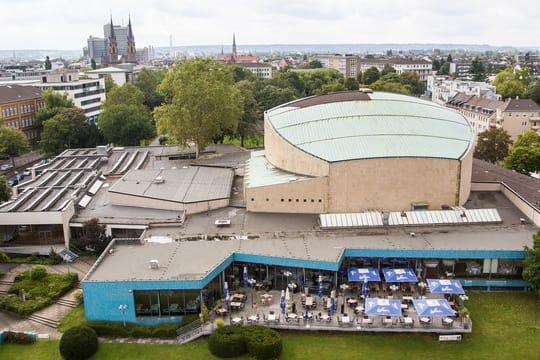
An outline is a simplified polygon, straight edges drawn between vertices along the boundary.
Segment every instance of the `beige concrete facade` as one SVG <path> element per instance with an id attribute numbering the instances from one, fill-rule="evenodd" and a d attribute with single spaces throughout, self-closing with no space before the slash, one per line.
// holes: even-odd
<path id="1" fill-rule="evenodd" d="M 210 201 L 204 201 L 192 203 L 186 203 L 161 199 L 152 198 L 113 192 L 109 192 L 109 198 L 112 205 L 129 206 L 154 209 L 180 211 L 184 210 L 189 214 L 198 213 L 225 207 L 229 205 L 229 199 L 218 199 Z"/>
<path id="2" fill-rule="evenodd" d="M 323 176 L 327 176 L 329 172 L 329 164 L 325 161 L 309 154 L 303 151 L 289 143 L 276 133 L 272 126 L 265 119 L 264 128 L 265 153 L 268 161 L 278 168 L 289 172 L 294 173 L 318 177 Z"/>

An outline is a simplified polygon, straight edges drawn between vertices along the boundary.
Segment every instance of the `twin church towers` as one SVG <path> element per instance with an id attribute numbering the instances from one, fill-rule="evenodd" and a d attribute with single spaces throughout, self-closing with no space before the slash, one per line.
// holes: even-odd
<path id="1" fill-rule="evenodd" d="M 114 65 L 122 62 L 129 63 L 136 63 L 136 52 L 135 39 L 133 33 L 130 16 L 128 22 L 127 29 L 123 27 L 114 26 L 113 21 L 111 16 L 109 24 L 105 25 L 104 30 L 107 47 L 107 55 L 108 65 Z M 122 34 L 121 39 L 117 38 L 118 33 L 119 31 L 126 32 L 127 30 L 127 34 Z"/>

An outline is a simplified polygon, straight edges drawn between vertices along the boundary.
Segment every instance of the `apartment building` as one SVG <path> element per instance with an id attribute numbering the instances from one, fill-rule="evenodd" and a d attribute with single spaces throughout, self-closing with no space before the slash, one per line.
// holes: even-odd
<path id="1" fill-rule="evenodd" d="M 468 120 L 473 130 L 476 142 L 478 134 L 496 125 L 497 111 L 502 108 L 505 104 L 503 101 L 484 98 L 476 95 L 472 95 L 464 93 L 458 93 L 447 101 L 445 105 L 458 111 Z"/>
<path id="2" fill-rule="evenodd" d="M 496 126 L 504 128 L 511 136 L 514 141 L 516 140 L 518 135 L 522 134 L 529 130 L 534 130 L 540 133 L 540 106 L 530 99 L 512 99 L 504 102 L 502 106 L 496 110 Z"/>
<path id="3" fill-rule="evenodd" d="M 480 98 L 483 98 L 491 100 L 501 100 L 501 96 L 496 93 L 496 87 L 484 82 L 477 82 L 457 79 L 453 79 L 447 76 L 440 76 L 430 75 L 427 79 L 427 90 L 431 97 L 432 101 L 442 105 L 446 104 L 449 100 L 459 93 L 467 95 L 474 95 Z"/>
<path id="4" fill-rule="evenodd" d="M 242 63 L 238 65 L 240 65 L 245 68 L 252 72 L 254 74 L 264 79 L 269 79 L 273 77 L 273 69 L 272 65 L 261 63 Z"/>
<path id="5" fill-rule="evenodd" d="M 0 116 L 7 126 L 22 130 L 31 144 L 35 144 L 38 140 L 40 136 L 40 130 L 35 124 L 35 115 L 38 110 L 44 106 L 44 102 L 41 90 L 35 88 L 18 85 L 0 85 Z"/>

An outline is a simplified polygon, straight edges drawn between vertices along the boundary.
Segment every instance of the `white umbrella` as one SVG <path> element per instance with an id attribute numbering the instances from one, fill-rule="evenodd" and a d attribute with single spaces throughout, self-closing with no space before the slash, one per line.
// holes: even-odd
<path id="1" fill-rule="evenodd" d="M 290 301 L 291 299 L 289 289 L 287 286 L 285 293 L 285 299 L 286 301 Z"/>

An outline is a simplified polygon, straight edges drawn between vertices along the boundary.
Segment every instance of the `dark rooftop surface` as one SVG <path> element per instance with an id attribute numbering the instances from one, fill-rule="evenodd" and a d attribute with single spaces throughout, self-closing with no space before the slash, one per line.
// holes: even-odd
<path id="1" fill-rule="evenodd" d="M 501 182 L 505 184 L 529 202 L 535 205 L 540 204 L 540 180 L 511 170 L 502 168 L 496 165 L 477 159 L 473 159 L 472 176 L 472 182 Z"/>
<path id="2" fill-rule="evenodd" d="M 363 92 L 357 91 L 350 92 L 340 92 L 322 95 L 316 96 L 311 97 L 299 100 L 282 106 L 289 106 L 301 108 L 330 103 L 348 101 L 365 101 L 370 100 L 369 95 Z"/>
<path id="3" fill-rule="evenodd" d="M 0 88 L 0 103 L 6 103 L 37 98 L 42 96 L 41 90 L 31 86 L 9 85 L 2 85 Z"/>

